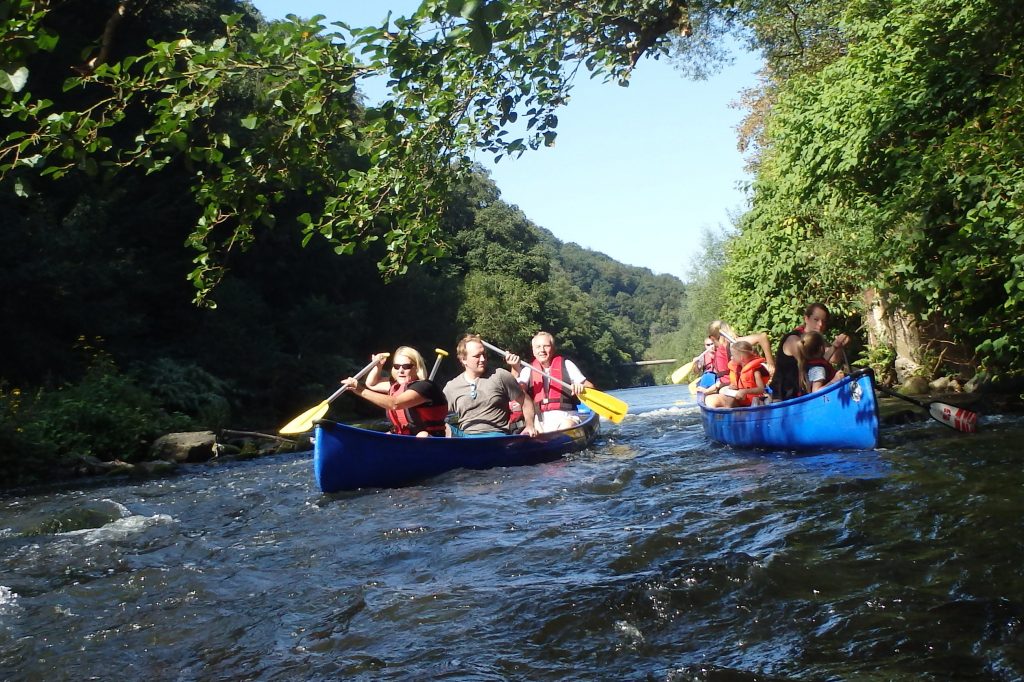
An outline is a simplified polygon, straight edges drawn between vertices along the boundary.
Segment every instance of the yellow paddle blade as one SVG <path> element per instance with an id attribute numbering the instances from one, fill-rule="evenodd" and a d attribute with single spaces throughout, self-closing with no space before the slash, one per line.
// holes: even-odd
<path id="1" fill-rule="evenodd" d="M 291 435 L 304 433 L 312 429 L 314 421 L 322 418 L 326 413 L 331 402 L 349 389 L 348 385 L 342 385 L 329 397 L 316 406 L 296 417 L 282 428 L 278 432 L 283 435 Z M 367 375 L 381 357 L 385 358 L 389 357 L 389 353 L 375 355 L 371 361 L 355 375 L 354 379 L 360 379 Z"/>
<path id="2" fill-rule="evenodd" d="M 319 404 L 303 413 L 295 418 L 279 430 L 279 434 L 286 435 L 291 435 L 305 433 L 312 429 L 314 421 L 320 419 L 327 413 L 329 406 L 329 400 L 324 400 Z"/>
<path id="3" fill-rule="evenodd" d="M 670 377 L 673 384 L 679 384 L 686 380 L 692 371 L 694 362 L 692 361 L 682 366 L 673 372 Z"/>
<path id="4" fill-rule="evenodd" d="M 620 423 L 628 412 L 629 407 L 627 403 L 606 393 L 590 388 L 584 388 L 578 395 L 581 401 L 585 404 L 592 410 L 601 416 L 611 420 L 614 423 Z"/>
<path id="5" fill-rule="evenodd" d="M 689 391 L 691 395 L 696 395 L 699 381 L 699 377 L 691 382 L 688 386 Z"/>

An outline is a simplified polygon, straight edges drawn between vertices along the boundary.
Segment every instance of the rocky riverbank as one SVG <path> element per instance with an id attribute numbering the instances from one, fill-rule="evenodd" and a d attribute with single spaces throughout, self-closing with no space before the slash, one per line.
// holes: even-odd
<path id="1" fill-rule="evenodd" d="M 55 473 L 55 480 L 65 480 L 101 477 L 148 477 L 168 475 L 183 466 L 237 461 L 251 459 L 267 455 L 308 450 L 312 446 L 307 436 L 284 438 L 276 435 L 249 431 L 222 430 L 218 432 L 208 431 L 168 433 L 154 441 L 147 460 L 130 462 L 120 460 L 103 461 L 91 456 L 80 456 Z"/>

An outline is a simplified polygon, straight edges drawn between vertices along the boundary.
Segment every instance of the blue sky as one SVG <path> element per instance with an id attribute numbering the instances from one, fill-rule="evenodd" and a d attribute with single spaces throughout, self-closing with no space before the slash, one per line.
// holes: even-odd
<path id="1" fill-rule="evenodd" d="M 730 225 L 729 215 L 744 209 L 746 199 L 740 185 L 749 181 L 736 142 L 735 128 L 743 113 L 729 106 L 743 88 L 754 84 L 760 61 L 751 54 L 738 54 L 734 65 L 704 82 L 688 81 L 666 61 L 642 60 L 628 88 L 578 77 L 569 104 L 559 112 L 558 138 L 554 147 L 544 148 L 496 164 L 487 156 L 477 158 L 489 170 L 505 201 L 518 206 L 533 222 L 551 231 L 557 238 L 608 254 L 618 261 L 686 278 L 691 256 L 700 252 L 699 241 L 703 229 Z M 380 24 L 390 8 L 397 15 L 409 15 L 419 3 L 412 0 L 257 0 L 252 3 L 268 18 L 276 19 L 292 13 L 307 17 L 318 14 L 354 25 Z"/>

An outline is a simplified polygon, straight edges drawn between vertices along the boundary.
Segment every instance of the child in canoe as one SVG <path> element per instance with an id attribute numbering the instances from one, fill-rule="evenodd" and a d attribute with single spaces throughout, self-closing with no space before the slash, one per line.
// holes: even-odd
<path id="1" fill-rule="evenodd" d="M 801 337 L 800 357 L 796 358 L 801 365 L 801 376 L 807 384 L 804 388 L 807 392 L 817 391 L 842 379 L 846 375 L 841 371 L 837 371 L 825 357 L 828 344 L 821 332 L 811 331 L 804 333 Z"/>
<path id="2" fill-rule="evenodd" d="M 754 353 L 752 344 L 745 340 L 739 340 L 730 344 L 729 381 L 727 386 L 721 381 L 716 381 L 707 391 L 705 403 L 708 407 L 724 408 L 747 407 L 764 398 L 765 390 L 771 375 L 764 359 Z"/>
<path id="3" fill-rule="evenodd" d="M 737 341 L 744 341 L 751 345 L 756 344 L 761 348 L 764 354 L 765 362 L 769 372 L 773 371 L 771 348 L 767 335 L 763 332 L 740 336 L 726 323 L 716 319 L 709 325 L 708 336 L 705 341 L 705 354 L 697 357 L 705 358 L 704 372 L 699 381 L 697 392 L 702 393 L 717 382 L 719 387 L 729 384 L 729 364 L 731 356 L 731 344 Z"/>

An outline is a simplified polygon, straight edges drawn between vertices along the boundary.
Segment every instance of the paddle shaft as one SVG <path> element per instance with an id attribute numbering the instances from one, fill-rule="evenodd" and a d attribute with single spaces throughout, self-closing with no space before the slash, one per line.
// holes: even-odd
<path id="1" fill-rule="evenodd" d="M 349 387 L 346 385 L 342 385 L 330 396 L 323 402 L 329 404 L 342 394 L 347 391 Z M 359 379 L 363 378 L 377 363 L 376 361 L 372 361 L 357 373 L 354 378 Z"/>
<path id="2" fill-rule="evenodd" d="M 329 404 L 349 389 L 348 385 L 343 385 L 324 401 L 325 404 Z M 353 378 L 360 379 L 367 375 L 372 368 L 377 364 L 377 361 L 372 361 L 358 372 Z"/>
<path id="3" fill-rule="evenodd" d="M 899 398 L 926 409 L 928 408 L 928 404 L 922 401 L 906 395 L 876 384 L 876 389 L 885 394 L 894 397 Z"/>
<path id="4" fill-rule="evenodd" d="M 361 379 L 368 374 L 377 363 L 377 360 L 372 361 L 357 373 L 353 378 Z M 347 390 L 349 386 L 343 385 L 326 400 L 327 404 L 331 402 Z"/>
<path id="5" fill-rule="evenodd" d="M 572 389 L 570 385 L 535 367 L 531 364 L 525 363 L 520 363 L 525 366 L 564 387 Z M 482 342 L 484 346 L 502 355 L 503 357 L 510 354 L 506 351 L 501 349 L 483 340 Z"/>

